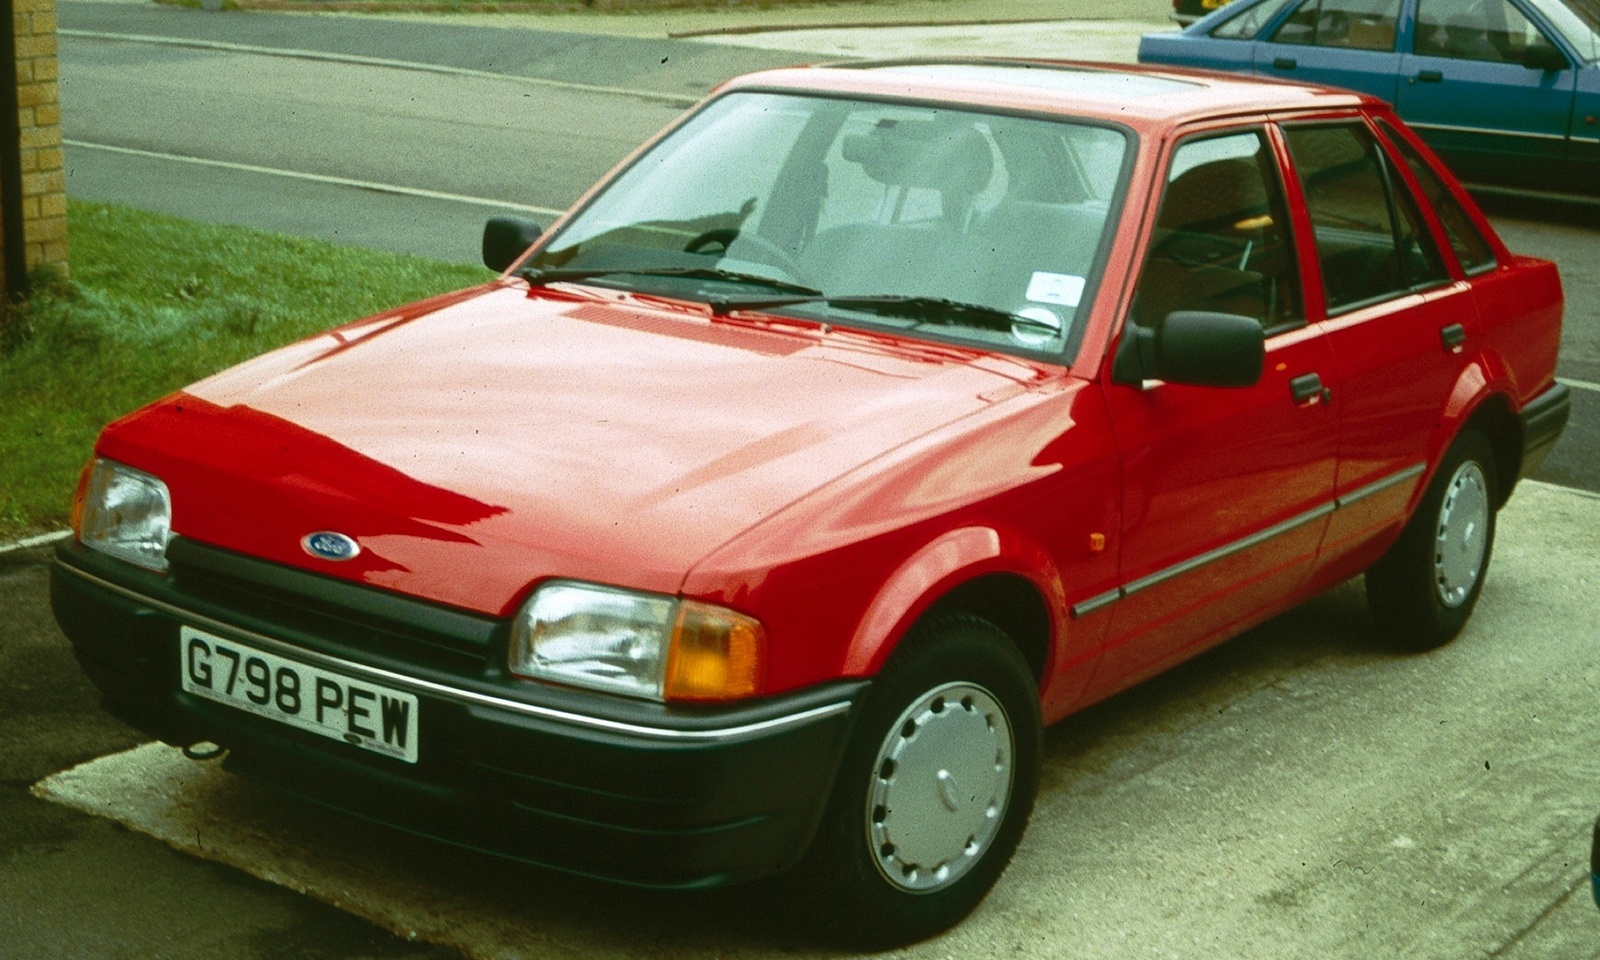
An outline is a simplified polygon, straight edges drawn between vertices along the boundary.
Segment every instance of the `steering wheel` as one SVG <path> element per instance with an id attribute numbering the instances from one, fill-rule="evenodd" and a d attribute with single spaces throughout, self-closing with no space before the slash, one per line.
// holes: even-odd
<path id="1" fill-rule="evenodd" d="M 785 249 L 758 233 L 752 232 L 743 232 L 738 228 L 717 228 L 703 233 L 690 240 L 683 248 L 685 252 L 697 254 L 706 253 L 708 247 L 721 246 L 725 257 L 736 240 L 740 246 L 739 257 L 779 268 L 790 278 L 798 276 L 798 265 L 792 255 Z"/>

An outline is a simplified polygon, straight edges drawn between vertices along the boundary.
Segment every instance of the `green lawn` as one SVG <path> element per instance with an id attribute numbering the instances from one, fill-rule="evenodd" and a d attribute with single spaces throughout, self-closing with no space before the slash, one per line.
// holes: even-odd
<path id="1" fill-rule="evenodd" d="M 66 526 L 75 481 L 101 426 L 114 418 L 228 365 L 317 331 L 424 296 L 479 283 L 491 277 L 486 268 L 441 263 L 238 228 L 200 224 L 104 205 L 73 203 L 69 210 L 70 282 L 41 278 L 31 302 L 0 321 L 0 541 Z"/>

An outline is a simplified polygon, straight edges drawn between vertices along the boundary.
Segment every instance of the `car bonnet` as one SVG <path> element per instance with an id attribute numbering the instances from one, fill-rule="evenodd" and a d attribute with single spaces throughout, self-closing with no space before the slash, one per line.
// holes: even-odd
<path id="1" fill-rule="evenodd" d="M 244 553 L 487 613 L 508 614 L 536 580 L 555 575 L 673 593 L 696 560 L 803 495 L 915 438 L 996 402 L 1040 374 L 1040 365 L 982 352 L 788 322 L 773 326 L 711 319 L 700 309 L 646 303 L 629 295 L 532 291 L 513 281 L 425 313 L 380 316 L 282 349 L 201 382 L 108 428 L 98 451 L 157 474 L 172 490 L 174 533 Z M 345 563 L 314 557 L 300 546 L 303 538 L 319 530 L 343 533 L 361 544 L 361 554 Z"/>

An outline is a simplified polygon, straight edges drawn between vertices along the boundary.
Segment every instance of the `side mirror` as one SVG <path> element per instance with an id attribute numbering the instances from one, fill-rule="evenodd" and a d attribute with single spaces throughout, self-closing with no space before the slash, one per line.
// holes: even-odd
<path id="1" fill-rule="evenodd" d="M 1544 72 L 1565 70 L 1571 66 L 1566 56 L 1556 47 L 1546 40 L 1541 39 L 1527 46 L 1522 53 L 1521 62 L 1527 68 Z"/>
<path id="2" fill-rule="evenodd" d="M 541 235 L 542 229 L 539 225 L 523 219 L 511 217 L 496 217 L 488 220 L 485 226 L 482 241 L 482 260 L 485 265 L 496 272 L 503 272 L 520 257 Z"/>
<path id="3" fill-rule="evenodd" d="M 1258 320 L 1240 315 L 1200 311 L 1174 311 L 1152 328 L 1127 324 L 1113 366 L 1113 382 L 1136 385 L 1149 378 L 1193 386 L 1246 387 L 1259 383 L 1264 366 L 1265 334 Z"/>

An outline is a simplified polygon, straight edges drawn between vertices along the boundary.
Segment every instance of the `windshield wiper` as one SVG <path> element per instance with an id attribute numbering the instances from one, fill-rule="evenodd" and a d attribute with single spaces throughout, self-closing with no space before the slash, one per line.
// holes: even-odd
<path id="1" fill-rule="evenodd" d="M 621 274 L 662 277 L 679 277 L 693 279 L 703 279 L 759 286 L 798 295 L 803 298 L 818 296 L 820 291 L 804 285 L 764 275 L 709 267 L 642 266 L 638 267 L 609 267 L 557 269 L 526 268 L 517 274 L 535 287 L 556 282 L 578 281 Z"/>
<path id="2" fill-rule="evenodd" d="M 722 316 L 734 311 L 749 310 L 761 311 L 789 306 L 816 303 L 834 307 L 951 326 L 960 325 L 1009 333 L 1017 327 L 1033 328 L 1052 336 L 1061 332 L 1058 326 L 997 308 L 938 297 L 884 294 L 880 295 L 825 295 L 743 300 L 724 298 L 711 301 L 713 315 Z"/>

